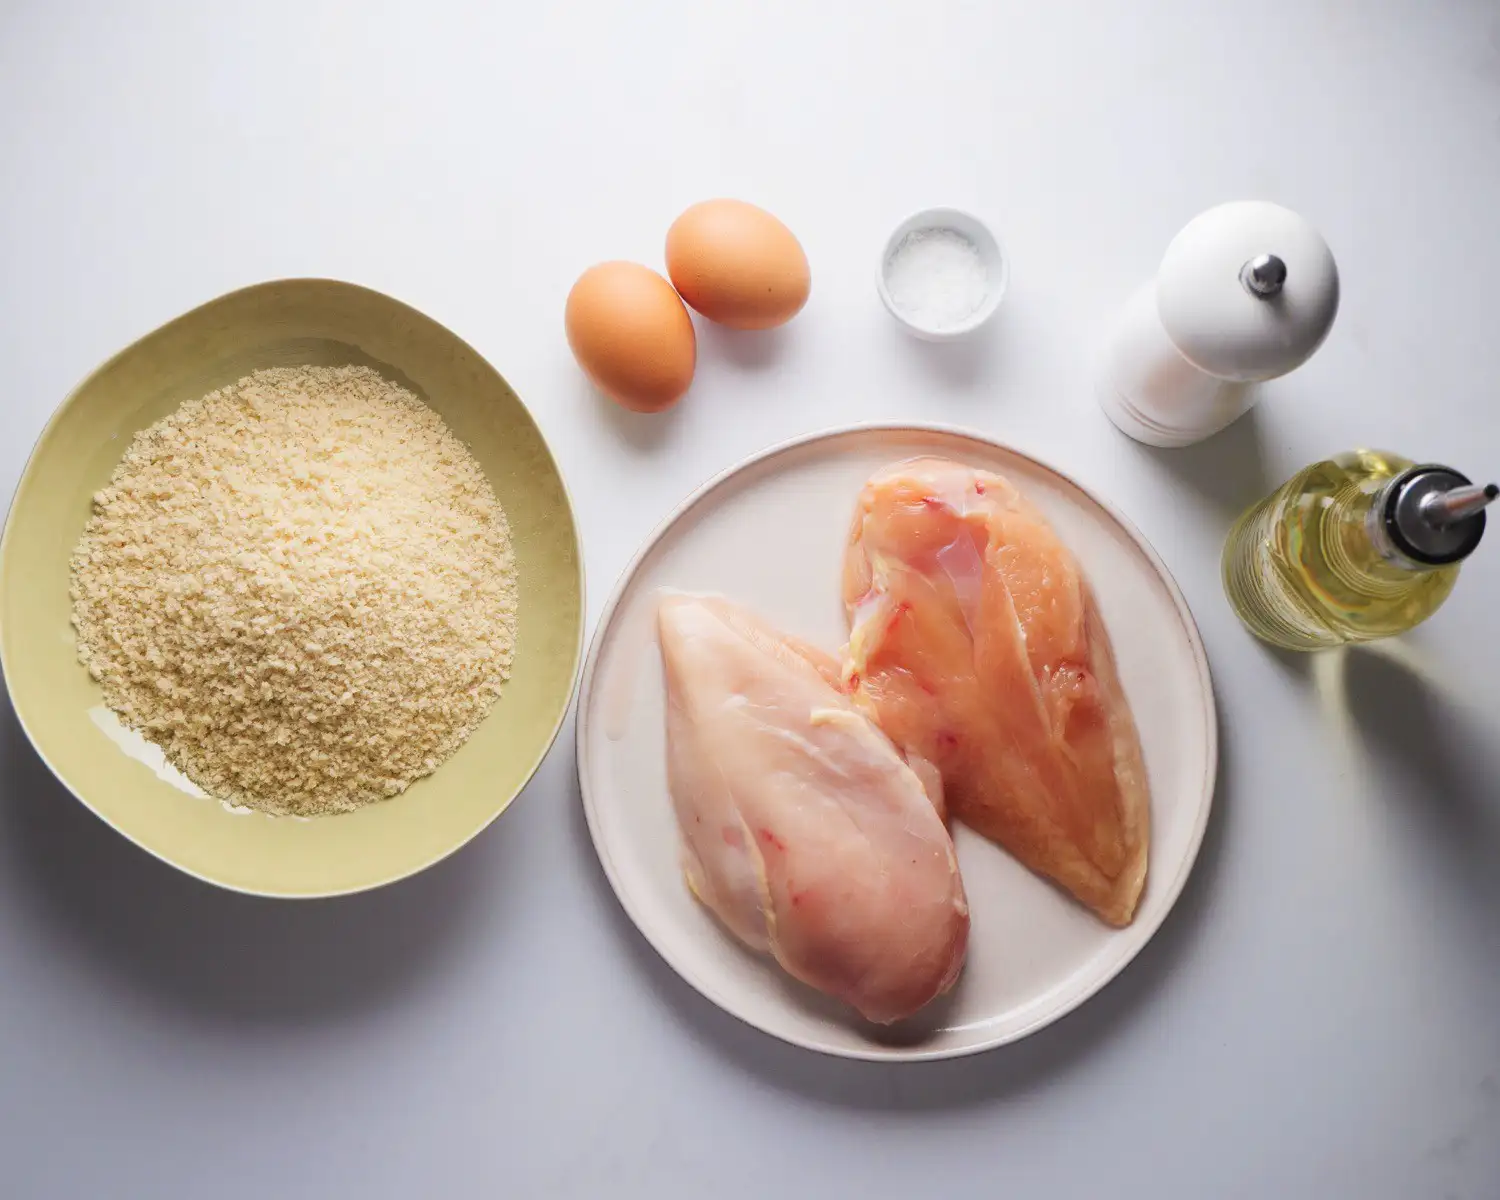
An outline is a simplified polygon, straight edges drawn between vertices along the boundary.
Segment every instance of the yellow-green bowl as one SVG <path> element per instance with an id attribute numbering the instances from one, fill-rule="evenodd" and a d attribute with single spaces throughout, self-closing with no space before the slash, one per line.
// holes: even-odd
<path id="1" fill-rule="evenodd" d="M 299 279 L 264 283 L 225 295 L 166 324 L 104 363 L 67 398 L 46 426 L 19 483 L 0 544 L 0 656 L 16 715 L 42 759 L 75 796 L 125 836 L 166 862 L 209 882 L 247 892 L 285 897 L 327 896 L 380 886 L 418 871 L 458 849 L 499 815 L 527 782 L 553 742 L 571 697 L 580 661 L 583 611 L 582 562 L 570 503 L 556 464 L 525 406 L 497 372 L 470 346 L 432 319 L 380 293 L 335 280 Z M 118 727 L 111 737 L 100 690 L 77 660 L 69 599 L 69 560 L 91 510 L 91 496 L 106 482 L 133 435 L 179 405 L 260 368 L 300 364 L 369 364 L 423 398 L 474 452 L 509 517 L 517 559 L 521 603 L 513 674 L 491 714 L 453 757 L 398 797 L 346 815 L 304 820 L 229 812 L 219 801 L 190 794 L 122 747 Z"/>

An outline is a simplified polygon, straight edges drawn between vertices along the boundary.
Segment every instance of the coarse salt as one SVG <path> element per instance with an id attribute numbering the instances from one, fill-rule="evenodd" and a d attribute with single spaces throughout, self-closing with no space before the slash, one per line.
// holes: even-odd
<path id="1" fill-rule="evenodd" d="M 938 227 L 914 230 L 906 235 L 892 251 L 886 263 L 885 282 L 892 304 L 915 325 L 938 330 L 956 327 L 982 307 L 989 290 L 988 272 L 975 242 L 956 230 Z"/>

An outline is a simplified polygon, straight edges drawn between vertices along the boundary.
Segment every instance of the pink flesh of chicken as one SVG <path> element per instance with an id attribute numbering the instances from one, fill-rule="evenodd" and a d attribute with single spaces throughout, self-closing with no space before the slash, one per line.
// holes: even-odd
<path id="1" fill-rule="evenodd" d="M 895 465 L 872 478 L 861 494 L 845 564 L 844 595 L 851 625 L 845 687 L 913 761 L 919 755 L 938 767 L 954 815 L 1066 889 L 1112 925 L 1131 921 L 1146 878 L 1149 835 L 1149 795 L 1139 740 L 1113 661 L 1109 639 L 1075 559 L 1044 518 L 1006 479 L 954 462 L 926 457 Z"/>
<path id="2" fill-rule="evenodd" d="M 920 781 L 874 724 L 832 685 L 840 667 L 830 656 L 791 640 L 720 599 L 671 595 L 660 603 L 659 632 L 668 693 L 668 761 L 670 790 L 684 841 L 684 870 L 692 892 L 744 944 L 771 955 L 794 977 L 853 1006 L 870 1021 L 886 1023 L 908 1016 L 951 986 L 960 971 L 967 946 L 968 911 L 951 838 Z"/>

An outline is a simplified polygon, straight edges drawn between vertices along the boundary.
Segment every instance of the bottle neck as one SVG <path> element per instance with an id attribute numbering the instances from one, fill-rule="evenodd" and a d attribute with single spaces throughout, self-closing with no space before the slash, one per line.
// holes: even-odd
<path id="1" fill-rule="evenodd" d="M 1392 576 L 1403 576 L 1423 573 L 1439 569 L 1438 565 L 1419 562 L 1406 555 L 1392 540 L 1382 515 L 1383 505 L 1378 500 L 1369 507 L 1365 516 L 1364 531 L 1378 555 L 1382 574 L 1388 573 Z"/>
<path id="2" fill-rule="evenodd" d="M 1424 564 L 1451 565 L 1462 561 L 1476 549 L 1482 538 L 1487 520 L 1483 511 L 1500 493 L 1495 485 L 1476 487 L 1462 473 L 1436 463 L 1412 467 L 1391 483 L 1384 496 L 1382 515 L 1388 539 L 1404 557 Z"/>

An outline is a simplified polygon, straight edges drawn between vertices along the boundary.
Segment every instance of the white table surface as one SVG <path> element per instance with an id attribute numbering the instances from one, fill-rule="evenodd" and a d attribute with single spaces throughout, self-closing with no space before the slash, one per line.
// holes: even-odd
<path id="1" fill-rule="evenodd" d="M 1240 630 L 1219 592 L 1216 555 L 1231 515 L 1304 462 L 1361 442 L 1500 474 L 1500 11 L 1491 0 L 793 2 L 96 4 L 0 2 L 0 489 L 8 495 L 51 408 L 102 358 L 175 314 L 241 284 L 289 274 L 338 276 L 385 290 L 442 320 L 490 358 L 530 404 L 567 473 L 586 545 L 592 619 L 639 540 L 698 481 L 764 445 L 824 425 L 899 416 L 969 425 L 1051 459 L 1115 500 L 1155 542 L 1195 608 L 1216 673 L 1225 747 L 1216 811 L 1196 874 L 1166 928 L 1119 980 L 1072 1017 L 1022 1044 L 970 1060 L 907 1068 L 832 1062 L 779 1045 L 713 1010 L 666 970 L 622 916 L 599 872 L 580 817 L 570 726 L 527 792 L 488 834 L 425 876 L 373 895 L 305 905 L 250 900 L 192 883 L 134 849 L 61 792 L 0 710 L 0 1193 L 7 1197 L 777 1197 L 1046 1196 L 1490 1200 L 1500 1190 L 1500 533 L 1481 549 L 1445 610 L 1391 651 L 1296 661 L 1265 652 Z M 1231 431 L 1191 451 L 1151 452 L 1116 435 L 1089 398 L 1098 334 L 1186 219 L 1215 202 L 1254 196 L 1291 205 L 1323 229 L 1343 270 L 1344 308 L 1325 348 Z M 760 201 L 797 231 L 814 264 L 812 303 L 785 332 L 752 338 L 704 328 L 694 391 L 669 417 L 628 418 L 589 393 L 561 334 L 564 294 L 581 268 L 606 256 L 658 262 L 666 225 L 687 203 L 721 193 Z M 903 337 L 877 303 L 871 278 L 882 235 L 909 210 L 931 203 L 968 204 L 993 219 L 1013 254 L 1011 290 L 990 338 L 960 348 L 927 348 Z"/>

